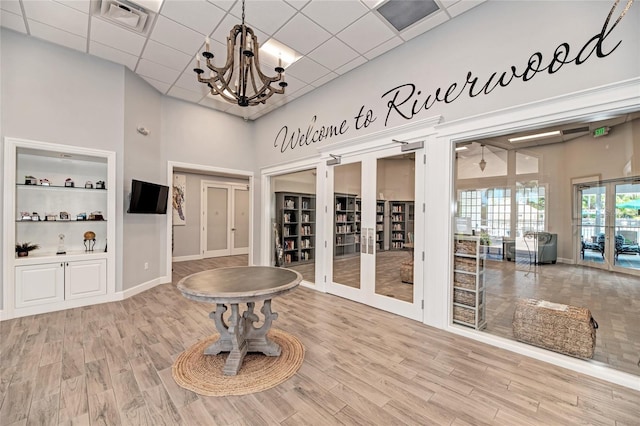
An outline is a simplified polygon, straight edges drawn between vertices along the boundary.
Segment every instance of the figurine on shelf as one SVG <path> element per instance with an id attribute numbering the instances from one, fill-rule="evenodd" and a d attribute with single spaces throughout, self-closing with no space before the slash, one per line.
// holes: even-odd
<path id="1" fill-rule="evenodd" d="M 79 221 L 84 221 L 88 218 L 87 217 L 86 213 L 82 212 L 84 213 L 78 213 L 76 217 L 76 220 Z"/>
<path id="2" fill-rule="evenodd" d="M 65 187 L 73 187 L 75 186 L 74 182 L 71 178 L 67 178 L 65 181 Z"/>
<path id="3" fill-rule="evenodd" d="M 52 213 L 47 213 L 45 216 L 45 221 L 56 221 L 57 219 L 56 215 Z"/>
<path id="4" fill-rule="evenodd" d="M 32 218 L 29 212 L 21 212 L 20 217 L 21 215 L 21 219 L 19 220 L 26 221 L 31 221 L 32 219 Z"/>
<path id="5" fill-rule="evenodd" d="M 68 212 L 61 211 L 59 215 L 60 216 L 60 220 L 65 221 L 71 220 Z"/>
<path id="6" fill-rule="evenodd" d="M 25 177 L 25 185 L 38 185 L 38 180 L 34 176 L 28 175 L 26 176 Z"/>
<path id="7" fill-rule="evenodd" d="M 104 220 L 104 218 L 101 211 L 95 211 L 91 213 L 90 214 L 88 220 L 100 221 Z"/>
<path id="8" fill-rule="evenodd" d="M 43 186 L 50 186 L 50 182 L 49 180 L 45 178 L 46 179 L 40 179 L 39 184 Z"/>
<path id="9" fill-rule="evenodd" d="M 94 251 L 94 248 L 96 240 L 95 238 L 96 236 L 94 232 L 92 231 L 86 231 L 84 234 L 84 239 L 85 251 Z"/>
<path id="10" fill-rule="evenodd" d="M 56 254 L 59 255 L 66 254 L 66 250 L 64 241 L 65 237 L 65 235 L 61 233 L 61 234 L 58 235 L 59 240 L 58 244 L 58 248 Z"/>
<path id="11" fill-rule="evenodd" d="M 86 189 L 93 189 L 93 183 L 90 181 L 86 181 L 85 186 Z"/>
<path id="12" fill-rule="evenodd" d="M 95 185 L 95 188 L 98 189 L 105 189 L 105 182 L 103 181 L 97 181 Z"/>
<path id="13" fill-rule="evenodd" d="M 39 214 L 37 212 L 33 212 L 31 215 L 31 220 L 34 221 L 39 221 L 40 219 Z"/>

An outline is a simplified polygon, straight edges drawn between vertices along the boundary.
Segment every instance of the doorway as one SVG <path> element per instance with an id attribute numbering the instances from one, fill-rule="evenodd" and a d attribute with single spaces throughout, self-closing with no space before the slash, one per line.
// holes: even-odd
<path id="1" fill-rule="evenodd" d="M 422 191 L 416 189 L 416 172 L 422 173 L 423 162 L 415 159 L 423 159 L 422 151 L 402 153 L 398 146 L 377 151 L 350 155 L 348 159 L 342 158 L 340 164 L 329 168 L 329 198 L 326 205 L 334 207 L 328 218 L 332 224 L 331 252 L 333 252 L 327 288 L 328 292 L 393 313 L 418 320 L 422 319 L 422 286 L 412 284 L 422 282 L 422 255 L 418 256 L 416 243 L 421 246 L 422 242 L 414 237 L 419 229 L 423 229 L 424 215 L 417 213 L 416 205 L 423 206 Z"/>
<path id="2" fill-rule="evenodd" d="M 223 184 L 211 181 L 202 181 L 202 204 L 201 251 L 204 258 L 248 254 L 249 248 L 249 189 L 247 185 Z"/>
<path id="3" fill-rule="evenodd" d="M 640 235 L 640 178 L 635 177 L 601 182 L 582 183 L 575 185 L 578 215 L 577 226 L 577 234 L 581 240 L 577 244 L 579 264 L 615 271 L 640 274 L 640 247 L 639 243 Z"/>

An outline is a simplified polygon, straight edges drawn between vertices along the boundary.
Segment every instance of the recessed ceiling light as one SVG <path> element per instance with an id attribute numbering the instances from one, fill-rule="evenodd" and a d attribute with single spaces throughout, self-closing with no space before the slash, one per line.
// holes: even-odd
<path id="1" fill-rule="evenodd" d="M 272 38 L 266 42 L 260 47 L 260 51 L 265 53 L 269 55 L 273 58 L 273 64 L 277 63 L 278 59 L 282 59 L 282 66 L 285 68 L 297 61 L 302 55 L 298 54 L 296 51 Z"/>
<path id="2" fill-rule="evenodd" d="M 559 131 L 554 131 L 535 134 L 519 137 L 513 138 L 509 138 L 508 141 L 512 143 L 514 143 L 526 141 L 535 139 L 548 138 L 546 137 L 556 136 L 561 134 L 562 133 L 558 130 Z"/>
<path id="3" fill-rule="evenodd" d="M 455 151 L 463 151 L 468 149 L 467 146 L 459 146 L 455 148 Z"/>

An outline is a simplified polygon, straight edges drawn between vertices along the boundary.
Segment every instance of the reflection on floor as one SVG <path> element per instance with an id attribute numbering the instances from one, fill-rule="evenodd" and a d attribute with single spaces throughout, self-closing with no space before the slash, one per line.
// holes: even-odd
<path id="1" fill-rule="evenodd" d="M 411 284 L 403 283 L 400 278 L 401 263 L 409 259 L 409 252 L 400 250 L 398 251 L 385 251 L 376 253 L 376 293 L 401 300 L 411 303 L 413 299 L 413 287 Z M 334 282 L 354 288 L 360 288 L 360 255 L 341 257 L 334 259 Z M 314 263 L 303 264 L 288 266 L 290 268 L 302 273 L 305 280 L 312 282 L 315 272 L 315 267 Z"/>
<path id="2" fill-rule="evenodd" d="M 634 269 L 640 269 L 640 255 L 632 254 L 619 254 L 617 259 L 615 261 L 615 266 Z M 600 252 L 585 250 L 584 255 L 584 261 L 597 263 L 602 264 L 608 261 L 600 253 Z"/>
<path id="3" fill-rule="evenodd" d="M 302 274 L 304 280 L 312 284 L 316 283 L 315 282 L 315 262 L 305 262 L 307 263 L 302 263 L 290 265 L 285 265 L 286 268 L 294 270 Z"/>
<path id="4" fill-rule="evenodd" d="M 640 278 L 630 275 L 605 271 L 595 268 L 565 264 L 529 265 L 525 263 L 488 260 L 486 266 L 487 332 L 502 337 L 513 339 L 512 322 L 516 298 L 531 298 L 589 308 L 599 325 L 597 332 L 595 355 L 591 362 L 599 362 L 607 364 L 612 368 L 639 375 L 640 339 Z"/>

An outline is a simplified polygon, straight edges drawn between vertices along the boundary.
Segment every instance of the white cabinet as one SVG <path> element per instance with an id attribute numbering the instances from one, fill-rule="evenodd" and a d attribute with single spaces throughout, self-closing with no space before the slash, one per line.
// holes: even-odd
<path id="1" fill-rule="evenodd" d="M 454 252 L 453 313 L 453 322 L 482 330 L 486 325 L 485 270 L 485 258 L 484 247 L 480 243 L 480 238 L 473 236 L 456 236 L 454 242 Z"/>
<path id="2" fill-rule="evenodd" d="M 43 304 L 61 302 L 86 297 L 102 295 L 106 294 L 106 259 L 97 259 L 93 260 L 73 261 L 64 261 L 30 265 L 16 266 L 15 270 L 16 276 L 16 296 L 15 307 L 21 308 Z"/>
<path id="3" fill-rule="evenodd" d="M 5 138 L 4 165 L 4 258 L 3 279 L 8 285 L 3 286 L 4 314 L 7 318 L 36 314 L 109 301 L 115 292 L 115 258 L 112 252 L 115 244 L 107 248 L 107 241 L 115 242 L 116 171 L 115 166 L 115 152 L 98 150 L 66 145 L 10 138 Z M 23 243 L 37 244 L 39 248 L 22 257 L 17 256 L 15 245 Z"/>
<path id="4" fill-rule="evenodd" d="M 55 262 L 35 265 L 19 266 L 15 267 L 15 286 L 16 294 L 15 307 L 22 308 L 42 304 L 60 302 L 64 301 L 64 262 Z"/>

